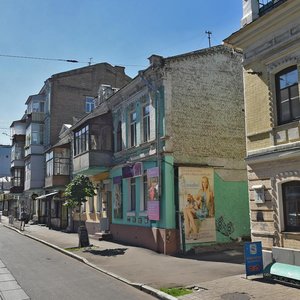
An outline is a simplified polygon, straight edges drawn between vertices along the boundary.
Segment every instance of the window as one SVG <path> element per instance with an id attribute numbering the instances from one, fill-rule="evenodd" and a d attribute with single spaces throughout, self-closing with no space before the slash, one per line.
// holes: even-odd
<path id="1" fill-rule="evenodd" d="M 54 175 L 69 175 L 70 167 L 70 153 L 69 149 L 65 148 L 60 148 L 62 149 L 56 149 L 56 151 L 54 153 Z"/>
<path id="2" fill-rule="evenodd" d="M 288 231 L 300 231 L 300 181 L 293 181 L 285 183 L 282 185 L 283 201 L 284 220 L 285 226 L 285 230 Z"/>
<path id="3" fill-rule="evenodd" d="M 101 212 L 102 210 L 102 196 L 103 196 L 101 191 L 100 190 L 99 188 L 97 191 L 97 212 Z"/>
<path id="4" fill-rule="evenodd" d="M 94 197 L 90 197 L 88 198 L 89 206 L 89 211 L 90 213 L 94 213 L 95 210 L 94 205 Z"/>
<path id="5" fill-rule="evenodd" d="M 277 99 L 278 121 L 278 125 L 290 122 L 294 120 L 300 119 L 300 104 L 299 100 L 298 79 L 298 71 L 296 66 L 293 66 L 282 71 L 276 75 L 276 89 Z"/>
<path id="6" fill-rule="evenodd" d="M 53 174 L 53 151 L 49 152 L 51 153 L 46 153 L 46 176 L 52 176 Z"/>
<path id="7" fill-rule="evenodd" d="M 74 155 L 77 155 L 81 153 L 89 150 L 89 128 L 90 127 L 86 126 L 74 133 Z"/>
<path id="8" fill-rule="evenodd" d="M 88 113 L 92 112 L 95 107 L 95 98 L 93 97 L 86 97 L 85 107 L 85 111 Z"/>
<path id="9" fill-rule="evenodd" d="M 143 107 L 143 141 L 146 142 L 150 140 L 150 105 L 147 105 Z"/>
<path id="10" fill-rule="evenodd" d="M 11 161 L 18 160 L 20 160 L 24 158 L 24 145 L 20 144 L 17 144 L 17 143 L 12 146 L 11 155 Z"/>
<path id="11" fill-rule="evenodd" d="M 136 128 L 137 127 L 136 120 L 137 115 L 136 112 L 131 112 L 130 115 L 130 146 L 132 147 L 137 145 L 137 141 Z"/>
<path id="12" fill-rule="evenodd" d="M 118 123 L 116 135 L 116 151 L 118 152 L 122 150 L 122 123 L 120 120 Z"/>
<path id="13" fill-rule="evenodd" d="M 19 187 L 23 186 L 24 174 L 24 170 L 22 169 L 17 168 L 15 169 L 14 170 L 12 181 L 12 186 L 17 186 Z"/>
<path id="14" fill-rule="evenodd" d="M 31 162 L 29 161 L 25 161 L 25 179 L 26 181 L 30 181 L 31 179 Z"/>
<path id="15" fill-rule="evenodd" d="M 136 179 L 134 178 L 130 178 L 130 191 L 128 211 L 135 211 L 136 207 Z"/>
<path id="16" fill-rule="evenodd" d="M 147 176 L 147 172 L 145 171 L 143 176 L 139 178 L 141 178 L 142 182 L 143 180 L 142 185 L 141 198 L 140 207 L 140 211 L 146 211 L 147 209 L 148 191 L 148 185 Z"/>
<path id="17" fill-rule="evenodd" d="M 46 176 L 61 175 L 69 175 L 70 166 L 69 149 L 58 149 L 54 152 L 52 151 L 48 153 L 46 153 Z"/>
<path id="18" fill-rule="evenodd" d="M 41 124 L 36 123 L 32 123 L 27 127 L 26 132 L 26 136 L 25 147 L 27 147 L 33 144 L 38 145 L 42 145 L 43 143 L 43 125 Z"/>

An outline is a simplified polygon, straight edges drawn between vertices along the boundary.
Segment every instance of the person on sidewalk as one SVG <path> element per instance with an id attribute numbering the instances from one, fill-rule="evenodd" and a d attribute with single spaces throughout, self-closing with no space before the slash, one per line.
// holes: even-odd
<path id="1" fill-rule="evenodd" d="M 20 212 L 19 218 L 20 222 L 20 230 L 23 231 L 24 231 L 25 227 L 26 215 L 26 213 L 23 207 Z"/>

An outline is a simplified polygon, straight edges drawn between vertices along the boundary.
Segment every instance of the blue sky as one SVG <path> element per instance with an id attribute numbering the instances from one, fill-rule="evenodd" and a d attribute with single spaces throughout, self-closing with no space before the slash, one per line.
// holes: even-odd
<path id="1" fill-rule="evenodd" d="M 113 65 L 123 65 L 127 74 L 132 77 L 136 76 L 138 70 L 148 67 L 148 57 L 152 54 L 157 54 L 166 57 L 200 49 L 208 47 L 207 30 L 212 31 L 212 45 L 221 44 L 223 39 L 239 28 L 242 15 L 242 0 L 217 0 L 213 1 L 201 0 L 72 0 L 0 0 L 0 144 L 10 144 L 9 137 L 1 133 L 9 133 L 9 127 L 13 121 L 21 118 L 26 108 L 25 103 L 29 95 L 38 93 L 45 80 L 53 74 L 85 66 L 92 57 L 92 63 L 107 62 Z M 46 58 L 73 59 L 81 62 L 74 64 L 58 61 L 9 58 L 2 55 L 26 56 Z"/>

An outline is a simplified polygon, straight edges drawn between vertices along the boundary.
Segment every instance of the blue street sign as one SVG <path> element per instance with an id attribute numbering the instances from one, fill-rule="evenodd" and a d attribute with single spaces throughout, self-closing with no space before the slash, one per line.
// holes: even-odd
<path id="1" fill-rule="evenodd" d="M 246 276 L 259 274 L 263 273 L 263 265 L 262 250 L 262 246 L 261 242 L 246 242 L 244 246 L 245 262 L 246 272 Z"/>

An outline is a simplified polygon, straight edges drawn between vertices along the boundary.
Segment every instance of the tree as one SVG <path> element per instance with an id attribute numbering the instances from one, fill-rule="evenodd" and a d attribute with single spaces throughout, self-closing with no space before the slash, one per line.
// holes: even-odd
<path id="1" fill-rule="evenodd" d="M 93 184 L 87 176 L 81 175 L 77 175 L 66 187 L 64 194 L 66 201 L 64 205 L 73 209 L 77 207 L 81 210 L 82 203 L 87 201 L 86 197 L 92 197 L 96 195 L 95 188 Z M 79 247 L 84 247 L 89 245 L 88 237 L 86 228 L 84 223 L 82 224 L 81 216 L 81 212 L 79 212 L 79 217 L 80 225 L 78 230 L 79 238 Z"/>

